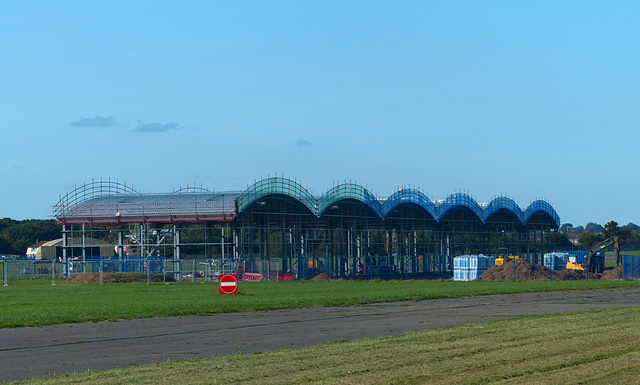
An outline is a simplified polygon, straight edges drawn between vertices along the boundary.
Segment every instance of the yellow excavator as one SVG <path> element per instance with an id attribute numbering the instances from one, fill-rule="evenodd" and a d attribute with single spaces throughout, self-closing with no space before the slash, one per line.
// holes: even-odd
<path id="1" fill-rule="evenodd" d="M 620 253 L 619 238 L 617 235 L 595 245 L 589 249 L 585 259 L 585 263 L 580 263 L 575 260 L 567 263 L 567 269 L 584 271 L 588 269 L 589 272 L 601 274 L 604 270 L 605 262 L 604 254 L 603 250 L 609 247 L 613 246 L 614 257 L 616 258 L 616 266 L 619 266 L 622 262 L 622 257 Z M 588 266 L 584 265 L 588 262 Z"/>
<path id="2" fill-rule="evenodd" d="M 506 262 L 511 261 L 509 260 L 519 259 L 519 256 L 509 255 L 507 248 L 501 247 L 497 249 L 498 255 L 498 256 L 495 260 L 495 265 L 500 266 L 501 266 Z"/>

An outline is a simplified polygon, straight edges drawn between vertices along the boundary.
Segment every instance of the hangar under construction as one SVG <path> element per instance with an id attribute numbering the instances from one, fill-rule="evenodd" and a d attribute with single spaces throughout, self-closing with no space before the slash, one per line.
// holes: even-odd
<path id="1" fill-rule="evenodd" d="M 554 235 L 561 223 L 553 206 L 543 200 L 536 200 L 523 210 L 511 198 L 499 197 L 488 203 L 478 203 L 466 193 L 457 193 L 436 202 L 414 188 L 401 189 L 385 199 L 377 198 L 363 186 L 355 183 L 345 183 L 334 186 L 321 196 L 315 196 L 296 181 L 281 177 L 272 177 L 255 182 L 243 192 L 216 192 L 193 187 L 162 194 L 141 193 L 123 183 L 101 180 L 88 183 L 66 194 L 54 207 L 55 218 L 63 227 L 63 240 L 55 255 L 63 260 L 88 262 L 107 259 L 91 241 L 97 239 L 109 242 L 114 248 L 108 259 L 122 261 L 132 257 L 162 259 L 163 271 L 179 275 L 189 265 L 193 274 L 208 277 L 227 270 L 257 273 L 264 277 L 280 277 L 285 274 L 304 280 L 325 272 L 335 278 L 420 278 L 451 271 L 453 256 L 467 254 L 497 255 L 503 253 L 518 255 L 535 263 L 541 262 L 544 253 L 555 250 Z"/>

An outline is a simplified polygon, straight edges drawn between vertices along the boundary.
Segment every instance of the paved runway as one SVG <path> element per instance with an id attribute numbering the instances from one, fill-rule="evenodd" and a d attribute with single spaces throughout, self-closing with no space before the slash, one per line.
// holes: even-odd
<path id="1" fill-rule="evenodd" d="M 102 370 L 169 361 L 302 347 L 339 340 L 352 340 L 478 322 L 485 322 L 526 316 L 634 306 L 640 306 L 640 288 L 626 289 L 501 295 L 413 302 L 385 303 L 350 307 L 301 309 L 202 316 L 178 317 L 62 325 L 34 328 L 0 329 L 0 381 L 23 380 L 63 373 Z"/>

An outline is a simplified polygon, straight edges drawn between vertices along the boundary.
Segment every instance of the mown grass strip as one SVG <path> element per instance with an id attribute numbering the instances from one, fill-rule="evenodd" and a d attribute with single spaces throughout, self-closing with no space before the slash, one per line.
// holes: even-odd
<path id="1" fill-rule="evenodd" d="M 192 384 L 196 383 L 221 384 L 483 384 L 491 383 L 542 384 L 552 383 L 575 384 L 595 383 L 618 384 L 635 383 L 640 369 L 640 331 L 635 320 L 640 319 L 640 308 L 622 309 L 536 317 L 468 325 L 351 342 L 338 342 L 301 349 L 167 363 L 101 372 L 90 372 L 56 377 L 23 383 L 44 384 Z"/>
<path id="2" fill-rule="evenodd" d="M 219 296 L 217 283 L 183 283 L 166 285 L 160 284 L 147 285 L 138 283 L 98 285 L 94 284 L 76 285 L 52 285 L 46 280 L 28 280 L 0 288 L 0 328 L 32 326 L 165 316 L 204 315 L 209 314 L 311 307 L 342 306 L 384 302 L 424 300 L 482 295 L 567 290 L 632 287 L 640 285 L 640 281 L 547 281 L 525 282 L 455 282 L 411 281 L 345 281 L 323 282 L 240 282 L 240 295 L 228 296 Z"/>
<path id="3" fill-rule="evenodd" d="M 491 376 L 486 378 L 482 378 L 471 384 L 483 384 L 494 383 L 500 380 L 505 380 L 528 376 L 535 374 L 542 374 L 551 372 L 585 365 L 586 364 L 608 359 L 625 356 L 630 353 L 640 352 L 640 347 L 633 347 L 631 348 L 627 348 L 605 354 L 596 354 L 592 356 L 582 358 L 569 362 L 564 362 L 544 367 L 538 367 L 511 373 Z"/>

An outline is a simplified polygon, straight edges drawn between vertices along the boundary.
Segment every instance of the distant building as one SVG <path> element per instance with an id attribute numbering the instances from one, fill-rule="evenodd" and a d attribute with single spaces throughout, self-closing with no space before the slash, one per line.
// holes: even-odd
<path id="1" fill-rule="evenodd" d="M 578 240 L 581 234 L 573 234 L 569 233 L 567 234 L 566 234 L 569 241 L 574 245 L 579 245 L 579 244 Z"/>
<path id="2" fill-rule="evenodd" d="M 41 246 L 44 244 L 48 242 L 46 241 L 41 241 L 27 248 L 26 254 L 27 258 L 32 259 L 36 259 L 36 258 L 41 252 Z M 37 258 L 40 259 L 42 258 Z"/>
<path id="3" fill-rule="evenodd" d="M 29 247 L 26 253 L 27 257 L 36 260 L 50 260 L 63 256 L 63 238 L 44 242 L 39 242 Z M 91 238 L 86 237 L 85 240 L 85 259 L 91 259 L 101 257 L 111 257 L 115 256 L 115 250 L 114 245 L 99 239 Z M 71 254 L 67 257 L 82 257 L 82 237 L 70 238 L 67 241 L 67 252 Z"/>

